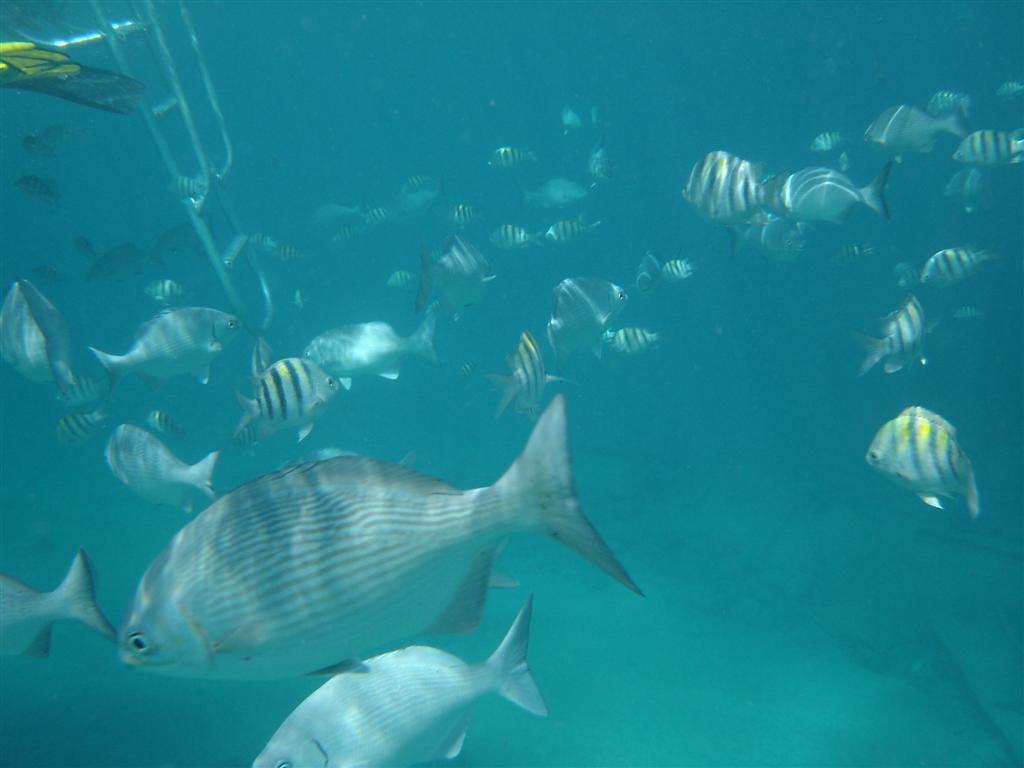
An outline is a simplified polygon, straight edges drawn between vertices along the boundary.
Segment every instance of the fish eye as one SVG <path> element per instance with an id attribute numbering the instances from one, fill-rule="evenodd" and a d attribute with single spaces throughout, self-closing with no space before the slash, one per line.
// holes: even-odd
<path id="1" fill-rule="evenodd" d="M 238 328 L 238 321 L 233 318 L 227 321 L 227 327 L 232 330 Z"/>
<path id="2" fill-rule="evenodd" d="M 331 377 L 327 378 L 327 384 L 329 388 L 333 389 L 337 389 L 338 384 L 337 380 Z"/>
<path id="3" fill-rule="evenodd" d="M 871 450 L 868 454 L 868 459 L 873 462 L 877 462 L 880 457 L 879 452 L 875 450 Z"/>
<path id="4" fill-rule="evenodd" d="M 146 654 L 150 652 L 151 648 L 145 636 L 140 632 L 134 632 L 129 635 L 128 642 L 131 650 L 139 654 Z"/>
<path id="5" fill-rule="evenodd" d="M 275 768 L 292 768 L 291 763 L 287 760 L 280 760 L 275 764 Z"/>
<path id="6" fill-rule="evenodd" d="M 626 295 L 624 291 L 619 291 L 617 295 L 618 299 L 621 301 L 626 299 Z"/>

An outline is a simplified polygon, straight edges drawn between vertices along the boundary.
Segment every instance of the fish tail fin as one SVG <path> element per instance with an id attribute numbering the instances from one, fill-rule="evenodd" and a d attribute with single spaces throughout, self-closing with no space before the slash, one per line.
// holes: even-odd
<path id="1" fill-rule="evenodd" d="M 90 346 L 89 349 L 97 358 L 105 370 L 109 383 L 109 388 L 112 390 L 123 373 L 125 369 L 124 359 L 123 356 L 112 355 Z"/>
<path id="2" fill-rule="evenodd" d="M 94 570 L 90 559 L 84 549 L 79 549 L 64 579 L 55 592 L 63 608 L 63 613 L 91 627 L 108 639 L 113 640 L 116 634 L 112 626 L 100 610 L 96 603 Z"/>
<path id="3" fill-rule="evenodd" d="M 237 438 L 248 425 L 257 418 L 259 411 L 259 406 L 255 400 L 247 398 L 235 389 L 236 397 L 243 410 L 243 414 L 233 434 L 233 438 Z"/>
<path id="4" fill-rule="evenodd" d="M 486 375 L 496 387 L 502 392 L 502 397 L 496 410 L 495 414 L 495 418 L 499 418 L 518 393 L 519 389 L 515 381 L 515 377 L 511 375 L 493 374 Z"/>
<path id="5" fill-rule="evenodd" d="M 416 353 L 430 361 L 433 365 L 438 365 L 439 361 L 434 346 L 434 335 L 436 327 L 436 313 L 430 312 L 410 338 L 412 346 Z"/>
<path id="6" fill-rule="evenodd" d="M 431 273 L 433 265 L 426 245 L 421 243 L 420 248 L 420 262 L 421 266 L 420 281 L 415 303 L 415 310 L 417 314 L 423 311 L 423 308 L 427 305 L 432 289 Z"/>
<path id="7" fill-rule="evenodd" d="M 889 175 L 893 163 L 890 159 L 873 182 L 867 186 L 859 190 L 863 203 L 887 220 L 891 218 L 890 212 L 884 194 Z"/>
<path id="8" fill-rule="evenodd" d="M 854 332 L 853 337 L 865 350 L 867 354 L 858 372 L 858 376 L 863 376 L 875 366 L 887 353 L 888 347 L 884 339 L 878 339 L 862 334 Z"/>
<path id="9" fill-rule="evenodd" d="M 958 138 L 962 138 L 966 136 L 968 131 L 967 120 L 967 107 L 962 102 L 957 108 L 948 114 L 944 120 L 944 129 Z"/>
<path id="10" fill-rule="evenodd" d="M 500 644 L 484 664 L 495 672 L 500 695 L 528 711 L 539 716 L 546 716 L 548 712 L 546 705 L 530 671 L 527 656 L 533 597 L 531 594 Z"/>
<path id="11" fill-rule="evenodd" d="M 601 537 L 581 511 L 574 487 L 568 446 L 564 396 L 557 395 L 538 420 L 522 453 L 500 479 L 488 490 L 506 499 L 514 508 L 514 514 L 529 515 L 528 527 L 541 530 L 558 541 L 576 551 L 634 592 L 642 593 Z"/>
<path id="12" fill-rule="evenodd" d="M 973 467 L 969 473 L 967 488 L 967 505 L 972 520 L 976 519 L 980 514 L 980 499 L 974 474 Z"/>
<path id="13" fill-rule="evenodd" d="M 219 451 L 213 451 L 198 462 L 190 467 L 189 470 L 193 484 L 211 499 L 215 496 L 212 485 L 212 477 L 219 455 Z"/>

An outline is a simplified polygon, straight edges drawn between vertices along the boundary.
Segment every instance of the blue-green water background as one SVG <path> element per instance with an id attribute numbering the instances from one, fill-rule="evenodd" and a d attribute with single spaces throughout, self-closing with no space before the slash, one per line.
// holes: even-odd
<path id="1" fill-rule="evenodd" d="M 524 327 L 542 339 L 553 285 L 566 276 L 591 275 L 629 285 L 645 249 L 689 258 L 699 270 L 687 283 L 632 301 L 621 321 L 664 332 L 659 351 L 617 363 L 578 358 L 565 385 L 578 491 L 583 507 L 646 593 L 634 596 L 573 554 L 534 536 L 514 539 L 501 564 L 522 586 L 492 593 L 481 630 L 468 637 L 426 638 L 472 661 L 489 654 L 529 591 L 536 595 L 530 659 L 552 714 L 539 720 L 494 697 L 477 710 L 459 765 L 1006 765 L 1021 761 L 1024 681 L 1022 654 L 1022 168 L 994 169 L 990 204 L 970 216 L 941 193 L 954 171 L 952 136 L 894 168 L 888 192 L 891 222 L 859 209 L 844 226 L 815 226 L 804 259 L 783 265 L 748 252 L 730 261 L 726 236 L 687 208 L 679 193 L 692 164 L 710 150 L 727 149 L 782 173 L 819 162 L 806 148 L 820 130 L 859 133 L 882 109 L 951 87 L 974 95 L 973 127 L 1012 129 L 1024 124 L 1021 102 L 996 99 L 996 86 L 1024 75 L 1021 3 L 902 4 L 198 4 L 190 5 L 238 152 L 228 187 L 245 227 L 297 244 L 310 258 L 270 268 L 280 311 L 268 337 L 279 355 L 299 353 L 311 336 L 339 323 L 385 319 L 405 334 L 415 326 L 411 295 L 383 287 L 393 269 L 418 269 L 418 247 L 452 233 L 439 210 L 373 232 L 340 249 L 308 222 L 324 202 L 385 205 L 411 173 L 442 178 L 448 202 L 469 201 L 485 214 L 468 231 L 499 275 L 484 302 L 437 331 L 441 368 L 410 362 L 398 382 L 358 380 L 321 420 L 302 450 L 334 446 L 396 460 L 412 451 L 412 465 L 464 488 L 491 483 L 522 448 L 530 423 L 509 413 L 495 421 L 496 395 L 480 373 L 500 370 Z M 154 307 L 141 288 L 154 277 L 173 277 L 191 289 L 190 302 L 228 308 L 208 264 L 192 255 L 117 282 L 83 281 L 88 262 L 70 243 L 83 234 L 105 249 L 126 241 L 147 245 L 184 217 L 141 122 L 34 95 L 0 90 L 0 276 L 4 285 L 46 263 L 64 276 L 42 290 L 65 312 L 82 363 L 87 345 L 120 352 Z M 49 660 L 0 658 L 0 763 L 13 766 L 246 765 L 317 680 L 240 684 L 173 679 L 129 671 L 101 639 L 76 625 L 60 624 Z M 111 477 L 101 453 L 105 436 L 76 447 L 55 443 L 54 425 L 63 412 L 50 387 L 30 384 L 5 366 L 0 373 L 0 568 L 42 589 L 56 586 L 77 546 L 86 547 L 99 569 L 99 602 L 117 624 L 146 566 L 186 519 L 142 502 Z M 188 462 L 225 447 L 214 484 L 221 493 L 298 455 L 292 434 L 278 434 L 248 458 L 226 446 L 239 414 L 231 388 L 248 389 L 249 340 L 236 343 L 215 363 L 208 387 L 183 377 L 154 394 L 134 380 L 120 385 L 111 406 L 116 420 L 139 423 L 153 406 L 174 414 L 189 430 L 170 446 Z M 878 426 L 914 403 L 952 420 L 977 472 L 984 512 L 972 523 L 959 500 L 935 511 L 869 470 L 862 457 Z M 961 286 L 920 295 L 940 324 L 928 342 L 928 366 L 856 377 L 861 352 L 849 338 L 903 301 L 890 268 L 967 241 L 986 244 L 1004 257 Z M 519 205 L 519 193 L 557 175 L 584 181 L 586 156 L 601 131 L 590 125 L 563 137 L 558 114 L 567 103 L 585 118 L 595 105 L 617 173 L 578 209 L 604 224 L 589 238 L 565 247 L 503 253 L 486 238 L 500 222 L 545 229 L 556 216 Z M 66 151 L 53 159 L 25 153 L 20 137 L 55 122 L 76 130 Z M 541 160 L 511 179 L 485 165 L 491 150 L 503 144 L 531 147 Z M 20 194 L 12 181 L 27 173 L 54 177 L 63 198 L 52 205 Z M 850 149 L 852 179 L 867 184 L 885 158 L 857 140 Z M 827 260 L 843 243 L 874 243 L 876 256 L 846 267 Z M 162 6 L 174 54 L 189 61 L 175 9 Z M 967 303 L 985 311 L 975 324 L 955 322 L 951 311 Z M 99 46 L 81 55 L 96 66 L 113 66 Z M 478 360 L 477 374 L 465 380 L 456 371 L 466 360 Z M 289 303 L 298 287 L 306 308 Z"/>

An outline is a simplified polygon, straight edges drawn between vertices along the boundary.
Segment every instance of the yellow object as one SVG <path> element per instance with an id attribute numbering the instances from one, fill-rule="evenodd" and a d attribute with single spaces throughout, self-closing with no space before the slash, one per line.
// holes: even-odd
<path id="1" fill-rule="evenodd" d="M 27 78 L 68 76 L 76 74 L 81 71 L 81 66 L 72 61 L 66 54 L 37 47 L 35 44 L 26 42 L 0 42 L 0 85 L 7 85 Z"/>

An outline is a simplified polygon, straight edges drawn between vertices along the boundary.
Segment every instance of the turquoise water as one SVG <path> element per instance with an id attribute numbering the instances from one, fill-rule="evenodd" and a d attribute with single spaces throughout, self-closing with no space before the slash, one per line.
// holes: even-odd
<path id="1" fill-rule="evenodd" d="M 529 592 L 536 596 L 529 659 L 551 715 L 538 719 L 495 697 L 480 703 L 457 765 L 1018 766 L 1024 757 L 1024 598 L 1021 167 L 992 168 L 989 200 L 971 215 L 943 195 L 957 141 L 950 135 L 894 167 L 887 192 L 891 222 L 860 208 L 843 225 L 815 224 L 801 259 L 785 264 L 748 249 L 731 258 L 726 232 L 702 220 L 679 196 L 691 166 L 711 150 L 726 149 L 780 174 L 836 160 L 807 151 L 813 136 L 830 129 L 851 134 L 849 177 L 866 185 L 886 159 L 859 136 L 881 110 L 952 88 L 973 95 L 971 128 L 1015 129 L 1024 124 L 1024 102 L 995 96 L 999 83 L 1024 77 L 1024 20 L 1019 3 L 853 4 L 203 4 L 190 6 L 237 152 L 226 186 L 244 227 L 296 245 L 306 258 L 288 264 L 265 259 L 278 310 L 267 337 L 278 355 L 298 354 L 313 335 L 341 323 L 386 319 L 403 335 L 414 329 L 413 294 L 384 287 L 393 270 L 418 272 L 420 242 L 437 245 L 454 230 L 444 212 L 454 202 L 471 202 L 482 215 L 465 230 L 499 275 L 480 304 L 437 328 L 440 367 L 407 360 L 399 380 L 360 379 L 334 402 L 301 447 L 284 431 L 242 456 L 229 443 L 240 413 L 232 389 L 248 392 L 251 337 L 235 342 L 214 364 L 209 385 L 178 377 L 154 392 L 132 377 L 114 391 L 109 428 L 80 446 L 56 443 L 53 427 L 64 412 L 52 389 L 0 368 L 0 569 L 44 590 L 56 586 L 80 545 L 97 564 L 99 604 L 117 626 L 146 567 L 188 517 L 141 501 L 109 473 L 102 452 L 111 427 L 161 407 L 187 428 L 167 445 L 189 463 L 222 448 L 213 485 L 221 494 L 308 451 L 331 446 L 398 461 L 467 489 L 493 482 L 524 446 L 531 423 L 511 412 L 494 420 L 498 396 L 484 374 L 502 371 L 522 329 L 531 329 L 552 364 L 544 333 L 553 285 L 566 276 L 592 275 L 627 286 L 632 298 L 619 323 L 662 332 L 657 351 L 618 360 L 577 356 L 548 390 L 566 395 L 577 490 L 585 511 L 646 595 L 637 597 L 569 551 L 534 536 L 514 538 L 500 564 L 521 586 L 491 593 L 483 625 L 473 635 L 416 637 L 475 662 L 491 652 Z M 28 277 L 62 310 L 70 326 L 77 361 L 92 365 L 86 345 L 120 353 L 155 306 L 142 290 L 154 278 L 171 277 L 188 287 L 190 304 L 230 308 L 205 257 L 189 251 L 112 280 L 84 280 L 90 260 L 71 245 L 81 235 L 105 250 L 127 241 L 148 248 L 161 233 L 186 221 L 141 121 L 4 89 L 0 93 L 1 283 Z M 0 764 L 14 766 L 247 766 L 287 714 L 319 684 L 316 679 L 244 684 L 163 677 L 124 668 L 112 647 L 80 625 L 57 624 L 49 660 L 0 656 Z M 908 405 L 922 405 L 950 419 L 977 472 L 983 514 L 972 522 L 959 498 L 933 510 L 867 467 L 863 455 L 878 428 Z M 979 243 L 1002 256 L 961 285 L 916 293 L 939 324 L 926 340 L 927 366 L 857 377 L 862 352 L 850 338 L 904 301 L 891 268 L 963 243 Z M 521 194 L 558 175 L 586 182 L 586 157 L 603 133 L 615 173 L 564 217 L 581 212 L 602 225 L 579 242 L 504 252 L 487 241 L 499 223 L 543 230 L 563 214 L 521 205 Z M 338 243 L 310 217 L 327 202 L 370 207 L 387 204 L 413 173 L 440 178 L 445 194 L 435 208 Z M 637 264 L 648 249 L 691 260 L 695 276 L 647 297 L 631 288 Z M 25 152 L 21 137 L 55 123 L 71 129 L 66 145 L 53 157 Z M 539 163 L 506 174 L 485 164 L 502 144 L 531 148 Z M 139 39 L 124 43 L 155 101 L 167 92 Z M 53 178 L 62 198 L 51 203 L 23 194 L 13 181 L 26 174 Z M 174 6 L 159 6 L 173 54 L 188 64 L 190 52 Z M 205 135 L 216 138 L 193 67 L 181 71 Z M 845 266 L 829 259 L 843 244 L 868 244 L 875 254 Z M 105 47 L 75 53 L 96 67 L 115 68 Z M 562 106 L 576 109 L 584 125 L 563 136 Z M 964 304 L 983 310 L 976 322 L 952 318 Z M 240 287 L 255 305 L 255 289 L 243 268 Z M 33 269 L 55 268 L 60 279 L 44 282 Z M 76 25 L 89 15 L 69 5 Z"/>

